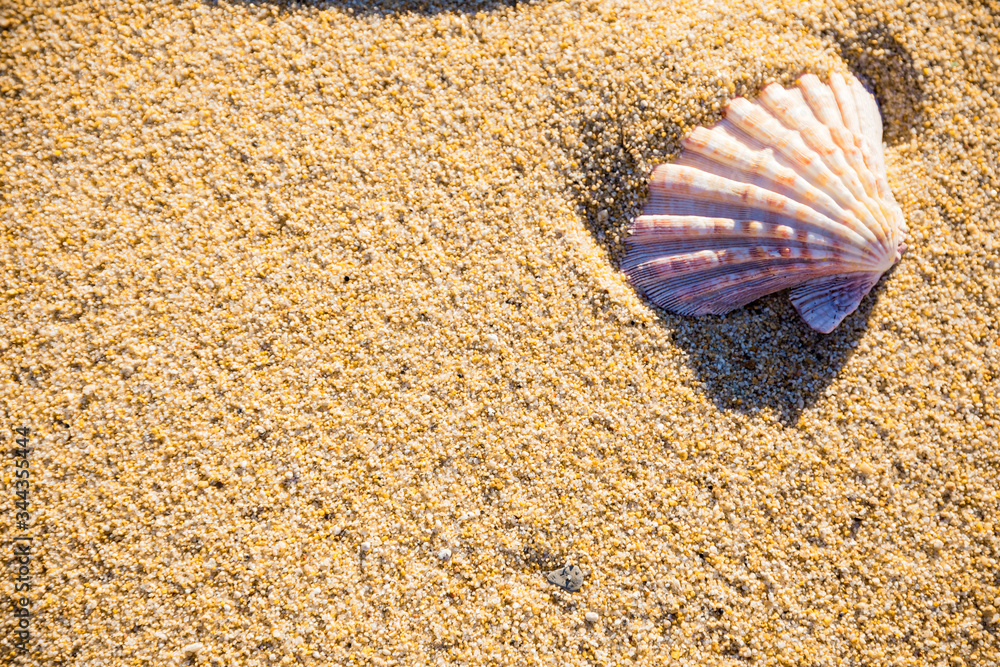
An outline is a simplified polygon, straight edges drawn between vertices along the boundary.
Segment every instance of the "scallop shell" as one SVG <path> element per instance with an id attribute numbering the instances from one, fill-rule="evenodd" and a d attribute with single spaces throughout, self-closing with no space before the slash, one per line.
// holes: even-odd
<path id="1" fill-rule="evenodd" d="M 709 129 L 698 127 L 682 142 L 684 149 L 676 162 L 658 166 L 651 177 L 649 201 L 633 225 L 622 268 L 636 288 L 657 306 L 682 315 L 723 314 L 780 289 L 790 288 L 791 303 L 814 330 L 829 333 L 856 308 L 884 272 L 902 257 L 906 229 L 901 210 L 891 194 L 885 174 L 881 119 L 876 102 L 856 78 L 833 73 L 828 86 L 812 73 L 802 76 L 791 90 L 771 83 L 754 103 L 738 97 L 728 103 L 724 120 Z"/>

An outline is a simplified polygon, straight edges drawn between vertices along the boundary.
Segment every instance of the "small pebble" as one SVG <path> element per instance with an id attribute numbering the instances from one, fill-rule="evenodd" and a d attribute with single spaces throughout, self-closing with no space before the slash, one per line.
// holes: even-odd
<path id="1" fill-rule="evenodd" d="M 183 656 L 196 656 L 202 651 L 204 647 L 203 643 L 199 642 L 194 642 L 183 647 L 182 652 Z"/>
<path id="2" fill-rule="evenodd" d="M 599 615 L 593 611 L 589 611 L 585 614 L 585 618 L 587 622 L 592 624 L 597 622 L 599 619 Z"/>
<path id="3" fill-rule="evenodd" d="M 452 554 L 451 550 L 447 548 L 442 548 L 437 554 L 438 559 L 445 561 L 449 560 L 451 558 Z"/>
<path id="4" fill-rule="evenodd" d="M 548 572 L 546 578 L 548 582 L 571 592 L 577 592 L 582 586 L 586 575 L 580 567 L 576 565 L 568 565 L 562 568 Z"/>

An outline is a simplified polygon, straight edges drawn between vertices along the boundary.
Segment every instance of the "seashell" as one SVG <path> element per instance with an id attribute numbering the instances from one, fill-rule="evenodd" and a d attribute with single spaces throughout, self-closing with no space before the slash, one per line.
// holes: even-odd
<path id="1" fill-rule="evenodd" d="M 799 78 L 796 88 L 786 89 L 775 83 L 766 87 L 755 103 L 739 97 L 728 102 L 724 120 L 711 128 L 698 127 L 682 142 L 684 149 L 676 162 L 655 168 L 649 186 L 650 195 L 642 215 L 634 221 L 621 267 L 635 287 L 657 306 L 682 315 L 723 314 L 786 287 L 797 311 L 813 329 L 828 334 L 849 314 L 905 250 L 903 213 L 891 194 L 885 174 L 881 119 L 876 101 L 855 77 L 832 73 L 828 85 L 810 73 Z"/>

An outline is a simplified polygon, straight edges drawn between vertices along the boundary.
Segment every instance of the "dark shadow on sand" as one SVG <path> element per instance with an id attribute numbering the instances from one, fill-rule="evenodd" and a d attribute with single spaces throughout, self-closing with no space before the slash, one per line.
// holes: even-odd
<path id="1" fill-rule="evenodd" d="M 896 36 L 894 29 L 871 16 L 859 16 L 856 33 L 843 34 L 832 31 L 825 32 L 840 46 L 840 54 L 851 70 L 876 98 L 883 118 L 883 139 L 889 147 L 909 138 L 911 128 L 922 128 L 925 119 L 924 102 L 925 93 L 921 78 L 921 74 L 901 39 Z"/>
<path id="2" fill-rule="evenodd" d="M 702 384 L 702 389 L 719 408 L 753 414 L 769 408 L 783 424 L 796 424 L 802 411 L 818 401 L 853 353 L 854 349 L 869 326 L 869 317 L 894 269 L 888 272 L 864 299 L 858 309 L 828 335 L 814 331 L 800 318 L 788 298 L 787 290 L 770 295 L 722 317 L 710 316 L 683 318 L 659 310 L 663 324 L 674 328 L 674 340 L 686 351 L 691 367 Z"/>
<path id="3" fill-rule="evenodd" d="M 257 6 L 276 7 L 280 12 L 292 11 L 307 6 L 322 10 L 332 8 L 348 11 L 356 15 L 368 15 L 382 17 L 409 13 L 423 15 L 432 15 L 442 13 L 467 13 L 472 14 L 492 11 L 502 8 L 516 7 L 520 4 L 528 4 L 523 0 L 336 0 L 291 2 L 287 0 L 234 0 L 234 2 L 247 6 Z M 218 4 L 213 0 L 205 0 L 206 4 L 213 5 Z"/>

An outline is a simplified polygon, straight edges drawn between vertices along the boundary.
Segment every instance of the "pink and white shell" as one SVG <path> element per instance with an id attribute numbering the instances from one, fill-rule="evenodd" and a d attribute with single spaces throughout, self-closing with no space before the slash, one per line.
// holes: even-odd
<path id="1" fill-rule="evenodd" d="M 791 287 L 790 297 L 799 314 L 815 330 L 828 334 L 853 312 L 883 273 L 902 257 L 906 228 L 901 210 L 889 190 L 884 162 L 881 117 L 875 100 L 856 78 L 832 73 L 828 85 L 812 74 L 803 75 L 792 90 L 771 83 L 754 103 L 739 97 L 728 102 L 724 120 L 711 128 L 698 127 L 682 142 L 684 149 L 676 162 L 658 166 L 653 173 L 643 214 L 634 221 L 622 267 L 632 284 L 657 306 L 682 315 L 724 314 L 775 291 Z"/>

